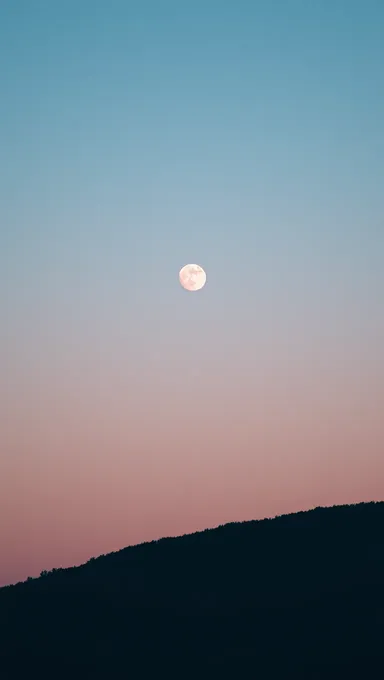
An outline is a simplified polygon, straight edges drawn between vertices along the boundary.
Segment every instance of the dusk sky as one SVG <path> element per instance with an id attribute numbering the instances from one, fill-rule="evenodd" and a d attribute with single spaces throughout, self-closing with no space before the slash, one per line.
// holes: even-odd
<path id="1" fill-rule="evenodd" d="M 384 0 L 4 0 L 0 14 L 0 586 L 39 574 L 42 569 L 79 564 L 94 556 L 160 537 L 188 533 L 232 521 L 256 519 L 318 506 L 384 499 Z M 187 292 L 179 285 L 178 270 L 189 261 L 204 267 L 208 282 L 200 292 Z"/>

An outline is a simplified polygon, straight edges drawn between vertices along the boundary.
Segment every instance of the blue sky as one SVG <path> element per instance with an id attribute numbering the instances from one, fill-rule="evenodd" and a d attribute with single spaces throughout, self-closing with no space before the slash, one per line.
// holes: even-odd
<path id="1" fill-rule="evenodd" d="M 348 308 L 360 294 L 364 303 L 382 293 L 384 147 L 383 6 L 380 0 L 330 2 L 225 0 L 113 2 L 70 1 L 62 3 L 35 0 L 31 2 L 4 3 L 0 31 L 1 87 L 0 123 L 1 165 L 0 204 L 2 289 L 14 320 L 47 302 L 69 323 L 65 308 L 83 313 L 91 298 L 103 298 L 102 310 L 112 309 L 112 318 L 125 306 L 134 315 L 164 315 L 173 303 L 185 307 L 176 284 L 178 269 L 187 261 L 199 261 L 208 272 L 204 319 L 229 307 L 246 320 L 255 303 L 270 309 L 273 299 L 285 295 L 303 312 L 306 295 L 330 308 L 336 299 Z"/>

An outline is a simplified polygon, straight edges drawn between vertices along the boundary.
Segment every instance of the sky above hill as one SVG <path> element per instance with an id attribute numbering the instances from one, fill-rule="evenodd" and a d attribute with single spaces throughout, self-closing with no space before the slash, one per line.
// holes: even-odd
<path id="1" fill-rule="evenodd" d="M 189 532 L 229 521 L 252 519 L 316 506 L 384 499 L 384 5 L 382 0 L 131 0 L 70 0 L 60 3 L 47 0 L 7 0 L 0 12 L 0 585 L 152 538 Z M 190 294 L 179 286 L 178 270 L 189 261 L 204 266 L 208 280 L 203 290 Z"/>

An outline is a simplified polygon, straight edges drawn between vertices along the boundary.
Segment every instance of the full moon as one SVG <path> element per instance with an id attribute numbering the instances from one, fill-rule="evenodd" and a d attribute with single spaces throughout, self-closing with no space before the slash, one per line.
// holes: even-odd
<path id="1" fill-rule="evenodd" d="M 183 288 L 189 291 L 196 291 L 202 289 L 206 282 L 206 274 L 202 267 L 196 264 L 188 264 L 183 266 L 179 273 L 179 281 Z"/>

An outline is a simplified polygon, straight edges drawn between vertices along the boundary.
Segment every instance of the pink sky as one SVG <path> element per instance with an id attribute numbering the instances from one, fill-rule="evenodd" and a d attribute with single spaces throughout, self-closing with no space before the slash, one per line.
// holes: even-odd
<path id="1" fill-rule="evenodd" d="M 7 401 L 3 400 L 0 443 L 6 454 L 0 460 L 2 491 L 0 499 L 0 584 L 4 584 L 40 574 L 40 570 L 82 563 L 92 556 L 163 536 L 187 533 L 228 522 L 261 518 L 318 506 L 384 499 L 383 418 L 383 380 L 376 363 L 340 360 L 340 355 L 328 360 L 328 371 L 322 370 L 319 355 L 316 363 L 302 357 L 299 364 L 284 362 L 281 354 L 271 351 L 268 363 L 259 362 L 259 368 L 233 359 L 220 369 L 221 357 L 204 362 L 185 379 L 180 367 L 191 363 L 182 355 L 168 354 L 145 376 L 143 366 L 97 363 L 94 354 L 78 355 L 78 372 L 65 370 L 63 355 L 55 367 L 47 354 L 38 376 L 20 368 L 20 380 L 8 384 Z"/>

